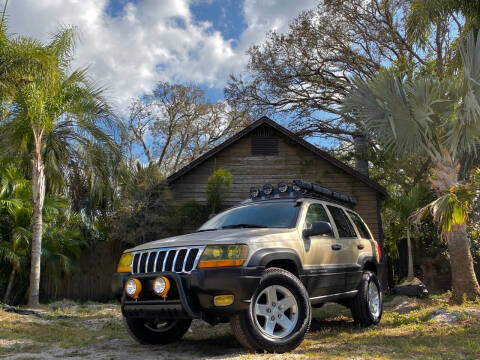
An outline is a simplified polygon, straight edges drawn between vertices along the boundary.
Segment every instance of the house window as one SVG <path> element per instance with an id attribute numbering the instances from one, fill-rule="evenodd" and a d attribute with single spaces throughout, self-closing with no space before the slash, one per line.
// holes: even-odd
<path id="1" fill-rule="evenodd" d="M 260 128 L 252 135 L 251 148 L 251 154 L 254 156 L 278 155 L 278 150 L 279 146 L 278 142 L 278 138 L 271 129 L 267 128 Z"/>

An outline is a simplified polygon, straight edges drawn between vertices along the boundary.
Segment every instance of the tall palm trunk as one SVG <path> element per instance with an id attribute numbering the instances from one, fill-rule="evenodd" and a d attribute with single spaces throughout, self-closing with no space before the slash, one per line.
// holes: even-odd
<path id="1" fill-rule="evenodd" d="M 452 276 L 453 301 L 457 303 L 461 303 L 464 293 L 469 300 L 475 300 L 476 297 L 480 297 L 480 288 L 474 271 L 473 260 L 471 254 L 469 240 L 468 242 L 466 231 L 466 224 L 453 225 L 450 231 L 443 233 L 447 241 L 448 249 L 450 260 Z"/>
<path id="2" fill-rule="evenodd" d="M 37 132 L 34 131 L 35 145 L 32 162 L 33 167 L 32 172 L 33 207 L 32 251 L 31 262 L 29 296 L 28 305 L 32 307 L 39 306 L 40 269 L 41 263 L 42 233 L 42 226 L 43 220 L 42 215 L 45 193 L 45 184 L 44 165 L 41 153 L 43 131 Z"/>
<path id="3" fill-rule="evenodd" d="M 453 301 L 457 303 L 461 302 L 464 295 L 470 300 L 475 300 L 476 296 L 480 296 L 480 288 L 474 270 L 469 241 L 467 237 L 466 226 L 465 222 L 461 224 L 452 224 L 450 231 L 442 230 L 442 237 L 447 241 L 449 257 L 451 267 L 452 279 Z M 459 175 L 460 166 L 447 151 L 443 151 L 442 158 L 437 160 L 435 167 L 432 171 L 433 175 L 430 180 L 434 188 L 441 194 L 448 192 L 453 187 L 460 186 Z"/>
<path id="4" fill-rule="evenodd" d="M 11 275 L 10 273 L 8 285 L 4 296 L 3 302 L 8 304 L 8 302 L 10 298 L 11 291 L 13 287 L 13 284 L 15 276 L 15 268 L 12 268 Z"/>
<path id="5" fill-rule="evenodd" d="M 408 259 L 408 269 L 407 280 L 411 281 L 414 277 L 413 260 L 412 244 L 411 243 L 410 229 L 407 226 L 407 239 Z"/>

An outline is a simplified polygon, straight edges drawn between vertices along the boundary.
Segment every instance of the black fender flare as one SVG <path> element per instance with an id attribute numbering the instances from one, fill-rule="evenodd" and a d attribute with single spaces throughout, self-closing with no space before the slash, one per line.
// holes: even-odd
<path id="1" fill-rule="evenodd" d="M 298 274 L 301 275 L 303 274 L 303 267 L 300 258 L 298 254 L 295 250 L 288 248 L 265 248 L 257 251 L 252 255 L 247 265 L 248 266 L 265 266 L 269 263 L 276 260 L 287 260 L 292 261 L 295 265 L 297 269 Z"/>
<path id="2" fill-rule="evenodd" d="M 378 271 L 379 265 L 379 264 L 376 258 L 373 256 L 369 254 L 363 254 L 361 255 L 360 255 L 358 260 L 358 264 L 363 271 L 364 269 L 366 264 L 369 263 L 373 263 Z"/>

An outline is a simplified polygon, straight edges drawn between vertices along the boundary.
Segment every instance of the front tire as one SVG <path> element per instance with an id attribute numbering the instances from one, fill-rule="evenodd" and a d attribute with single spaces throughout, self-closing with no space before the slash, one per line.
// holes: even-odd
<path id="1" fill-rule="evenodd" d="M 381 319 L 383 311 L 383 302 L 381 288 L 375 273 L 369 271 L 365 271 L 362 276 L 362 280 L 358 288 L 358 292 L 355 298 L 353 298 L 350 306 L 352 315 L 354 319 L 355 323 L 365 326 L 375 325 L 379 323 Z"/>
<path id="2" fill-rule="evenodd" d="M 132 338 L 141 344 L 150 345 L 163 345 L 178 341 L 183 337 L 190 327 L 192 320 L 190 319 L 171 319 L 158 321 L 150 319 L 141 319 L 124 317 L 123 319 L 129 334 Z"/>
<path id="3" fill-rule="evenodd" d="M 269 268 L 264 271 L 263 277 L 252 299 L 249 309 L 234 315 L 230 319 L 232 331 L 239 342 L 245 347 L 253 351 L 260 352 L 281 353 L 293 350 L 303 341 L 311 323 L 311 307 L 307 291 L 298 278 L 290 272 L 277 268 Z"/>

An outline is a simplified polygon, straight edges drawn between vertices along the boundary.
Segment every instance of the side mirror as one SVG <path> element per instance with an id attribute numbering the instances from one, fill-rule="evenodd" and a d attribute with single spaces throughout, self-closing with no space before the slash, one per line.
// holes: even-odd
<path id="1" fill-rule="evenodd" d="M 303 230 L 303 236 L 306 238 L 313 236 L 323 235 L 332 233 L 332 228 L 330 223 L 322 221 L 318 221 L 320 222 L 314 222 L 311 227 L 311 228 Z"/>

